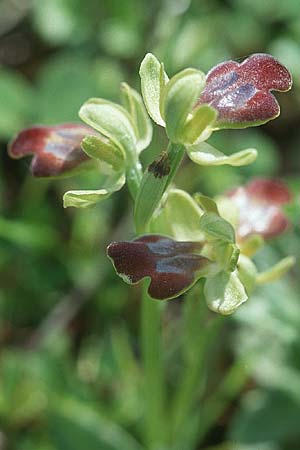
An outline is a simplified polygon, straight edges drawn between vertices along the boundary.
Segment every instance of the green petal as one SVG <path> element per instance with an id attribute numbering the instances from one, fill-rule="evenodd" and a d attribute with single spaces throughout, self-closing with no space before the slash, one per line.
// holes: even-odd
<path id="1" fill-rule="evenodd" d="M 182 71 L 175 75 L 167 84 L 164 91 L 162 103 L 166 125 L 166 130 L 169 138 L 172 142 L 179 143 L 184 143 L 184 128 L 189 114 L 192 113 L 193 108 L 205 84 L 205 75 L 200 71 L 190 68 Z M 194 129 L 190 133 L 192 136 L 194 133 Z M 189 125 L 188 127 L 188 135 L 189 133 Z"/>
<path id="2" fill-rule="evenodd" d="M 233 154 L 228 156 L 224 154 L 212 146 L 204 142 L 202 142 L 195 145 L 186 147 L 188 155 L 192 161 L 200 165 L 209 166 L 216 166 L 223 165 L 227 164 L 233 166 L 242 166 L 247 165 L 251 163 L 256 159 L 257 155 L 257 150 L 252 148 L 246 149 Z"/>
<path id="3" fill-rule="evenodd" d="M 148 147 L 151 142 L 152 138 L 152 124 L 150 120 L 144 105 L 142 98 L 138 92 L 130 87 L 127 83 L 122 83 L 121 88 L 122 102 L 125 108 L 129 113 L 134 123 L 136 128 L 137 138 L 137 149 L 139 152 L 143 150 Z"/>

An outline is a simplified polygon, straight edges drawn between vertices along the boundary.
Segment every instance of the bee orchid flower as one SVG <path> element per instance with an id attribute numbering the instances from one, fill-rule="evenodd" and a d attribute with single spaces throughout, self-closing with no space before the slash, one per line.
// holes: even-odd
<path id="1" fill-rule="evenodd" d="M 88 126 L 74 123 L 68 123 L 54 126 L 35 126 L 22 130 L 11 142 L 8 149 L 9 155 L 13 158 L 18 159 L 29 155 L 33 155 L 31 166 L 32 175 L 38 177 L 54 177 L 72 172 L 82 164 L 90 159 L 81 148 L 81 143 L 84 137 L 88 135 L 95 134 L 94 130 Z"/>
<path id="2" fill-rule="evenodd" d="M 216 123 L 216 128 L 241 128 L 259 125 L 277 117 L 280 113 L 280 108 L 276 98 L 272 95 L 270 91 L 274 91 L 285 92 L 292 88 L 292 78 L 287 68 L 270 55 L 257 53 L 247 58 L 241 63 L 230 60 L 222 63 L 216 66 L 209 71 L 206 77 L 206 84 L 196 105 L 207 104 L 214 108 L 218 111 L 218 117 Z"/>
<path id="3" fill-rule="evenodd" d="M 230 192 L 228 196 L 237 209 L 238 215 L 238 222 L 236 232 L 238 241 L 243 241 L 252 235 L 259 235 L 265 239 L 276 237 L 285 231 L 289 226 L 289 221 L 284 212 L 282 206 L 288 203 L 292 200 L 292 196 L 287 187 L 282 181 L 260 178 L 251 180 L 247 185 L 239 187 Z"/>

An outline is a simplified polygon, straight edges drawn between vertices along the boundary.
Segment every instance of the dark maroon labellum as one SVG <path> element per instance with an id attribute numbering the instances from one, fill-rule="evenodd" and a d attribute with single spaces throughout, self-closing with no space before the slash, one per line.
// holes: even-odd
<path id="1" fill-rule="evenodd" d="M 95 133 L 93 129 L 84 125 L 71 123 L 54 126 L 36 126 L 22 130 L 14 139 L 10 144 L 8 150 L 10 156 L 14 158 L 20 158 L 29 155 L 33 155 L 31 166 L 31 171 L 34 176 L 41 177 L 51 177 L 61 175 L 74 169 L 79 165 L 90 158 L 81 150 L 81 142 L 84 137 Z"/>
<path id="2" fill-rule="evenodd" d="M 235 128 L 258 125 L 266 122 L 278 116 L 280 112 L 280 108 L 277 101 L 270 91 L 288 91 L 292 85 L 292 79 L 290 74 L 286 67 L 269 54 L 254 54 L 246 59 L 241 63 L 233 61 L 228 61 L 220 64 L 213 68 L 207 75 L 205 88 L 202 93 L 197 104 L 202 104 L 206 103 L 214 107 L 218 112 L 217 127 L 221 127 Z"/>
<path id="3" fill-rule="evenodd" d="M 184 292 L 202 276 L 210 263 L 208 259 L 198 254 L 204 244 L 194 242 L 178 242 L 164 236 L 158 235 L 146 235 L 129 242 L 114 242 L 109 245 L 107 249 L 107 254 L 112 260 L 117 273 L 128 283 L 133 284 L 138 282 L 145 277 L 150 277 L 151 281 L 149 286 L 148 293 L 152 298 L 160 300 L 174 298 Z"/>
<path id="4" fill-rule="evenodd" d="M 239 220 L 237 232 L 238 238 L 241 241 L 253 234 L 258 234 L 265 238 L 271 238 L 281 234 L 289 227 L 289 221 L 283 212 L 281 206 L 288 203 L 292 200 L 291 194 L 286 186 L 281 182 L 277 180 L 261 179 L 255 179 L 243 187 L 239 187 L 228 194 L 237 207 L 239 212 Z"/>

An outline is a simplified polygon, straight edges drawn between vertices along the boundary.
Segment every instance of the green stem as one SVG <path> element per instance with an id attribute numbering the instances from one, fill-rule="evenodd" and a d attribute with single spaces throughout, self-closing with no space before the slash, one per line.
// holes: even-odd
<path id="1" fill-rule="evenodd" d="M 143 292 L 141 314 L 142 355 L 144 370 L 144 388 L 143 392 L 145 408 L 145 417 L 144 421 L 145 433 L 145 445 L 147 450 L 157 449 L 164 446 L 165 441 L 165 432 L 166 428 L 164 407 L 165 401 L 165 388 L 163 368 L 162 346 L 161 337 L 161 314 L 162 304 L 158 301 L 152 300 L 147 293 L 147 282 L 143 283 Z"/>

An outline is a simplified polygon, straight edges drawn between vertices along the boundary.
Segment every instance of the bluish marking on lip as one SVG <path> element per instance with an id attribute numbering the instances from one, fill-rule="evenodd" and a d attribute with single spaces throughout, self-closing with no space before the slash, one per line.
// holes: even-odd
<path id="1" fill-rule="evenodd" d="M 209 87 L 209 91 L 213 91 L 214 95 L 218 95 L 231 86 L 239 79 L 238 74 L 234 71 L 227 73 L 224 75 L 222 75 L 211 82 Z"/>

